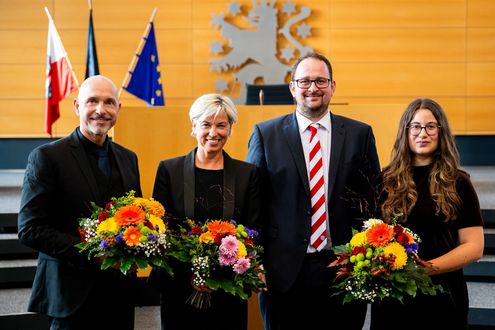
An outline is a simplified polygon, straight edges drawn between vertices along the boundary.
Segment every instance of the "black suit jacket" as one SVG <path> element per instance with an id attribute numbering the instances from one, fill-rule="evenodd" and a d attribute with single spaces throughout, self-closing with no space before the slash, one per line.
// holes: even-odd
<path id="1" fill-rule="evenodd" d="M 259 167 L 262 186 L 263 213 L 264 261 L 268 284 L 268 288 L 283 292 L 287 291 L 294 282 L 301 268 L 308 247 L 310 235 L 311 212 L 309 186 L 307 171 L 295 113 L 259 123 L 255 126 L 249 141 L 247 160 Z M 380 168 L 374 138 L 371 127 L 363 123 L 331 113 L 332 130 L 328 182 L 328 204 L 331 241 L 333 245 L 343 244 L 351 238 L 351 226 L 360 229 L 361 224 L 354 220 L 360 217 L 353 212 L 352 206 L 346 200 L 349 193 L 359 194 L 369 187 L 368 177 L 378 175 Z"/>
<path id="2" fill-rule="evenodd" d="M 65 317 L 71 315 L 87 298 L 96 282 L 102 274 L 98 266 L 88 261 L 86 256 L 81 255 L 74 246 L 81 241 L 78 231 L 78 218 L 91 215 L 90 202 L 93 201 L 103 207 L 108 200 L 102 200 L 94 174 L 83 146 L 75 129 L 70 135 L 57 141 L 40 146 L 30 153 L 24 179 L 21 197 L 21 204 L 18 219 L 18 234 L 21 242 L 39 252 L 38 263 L 28 310 L 56 317 Z M 119 170 L 124 191 L 135 190 L 137 196 L 141 196 L 141 190 L 137 157 L 135 153 L 115 143 L 109 142 Z"/>
<path id="3" fill-rule="evenodd" d="M 153 192 L 153 197 L 164 205 L 167 213 L 172 216 L 170 226 L 174 227 L 174 221 L 183 221 L 186 217 L 194 219 L 195 187 L 195 164 L 194 160 L 196 149 L 187 155 L 160 161 L 156 175 Z M 256 167 L 249 163 L 231 158 L 227 153 L 223 151 L 224 157 L 224 196 L 223 219 L 233 219 L 251 228 L 259 227 L 260 219 L 259 181 Z M 150 276 L 150 284 L 163 288 L 164 278 L 161 276 L 167 276 L 164 270 L 154 269 Z"/>

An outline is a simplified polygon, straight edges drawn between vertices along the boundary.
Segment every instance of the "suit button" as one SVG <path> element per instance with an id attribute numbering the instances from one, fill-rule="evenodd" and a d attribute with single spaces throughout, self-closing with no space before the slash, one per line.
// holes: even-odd
<path id="1" fill-rule="evenodd" d="M 303 243 L 308 243 L 309 240 L 307 239 L 303 239 Z"/>
<path id="2" fill-rule="evenodd" d="M 311 211 L 307 211 L 307 215 L 311 215 Z"/>

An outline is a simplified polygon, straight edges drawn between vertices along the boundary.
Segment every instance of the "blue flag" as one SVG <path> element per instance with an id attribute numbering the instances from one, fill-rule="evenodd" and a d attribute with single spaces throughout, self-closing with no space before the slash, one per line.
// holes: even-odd
<path id="1" fill-rule="evenodd" d="M 129 72 L 131 77 L 126 87 L 122 87 L 130 93 L 143 100 L 150 106 L 161 106 L 165 104 L 161 80 L 161 76 L 157 49 L 153 22 L 150 22 L 150 29 L 147 37 L 145 37 L 145 43 L 141 52 L 138 56 L 137 62 L 132 72 Z"/>
<path id="2" fill-rule="evenodd" d="M 90 10 L 89 21 L 87 44 L 86 65 L 86 69 L 85 78 L 96 75 L 99 75 L 99 68 L 97 55 L 95 38 L 93 26 L 92 10 Z"/>

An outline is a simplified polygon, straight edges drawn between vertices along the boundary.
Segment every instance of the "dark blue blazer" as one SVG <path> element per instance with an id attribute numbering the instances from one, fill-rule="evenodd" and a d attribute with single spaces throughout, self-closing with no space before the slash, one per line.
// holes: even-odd
<path id="1" fill-rule="evenodd" d="M 81 255 L 74 246 L 81 241 L 78 231 L 78 217 L 91 216 L 90 201 L 102 206 L 109 200 L 102 200 L 95 177 L 84 148 L 75 129 L 70 135 L 54 142 L 40 146 L 31 152 L 28 159 L 21 196 L 21 204 L 18 219 L 18 234 L 21 242 L 39 252 L 38 263 L 28 310 L 56 317 L 68 317 L 87 299 L 100 275 L 99 266 L 88 261 L 86 256 Z M 121 176 L 124 191 L 135 190 L 137 196 L 142 196 L 141 190 L 137 157 L 135 153 L 115 143 L 109 142 Z"/>
<path id="2" fill-rule="evenodd" d="M 295 113 L 293 113 L 260 123 L 255 126 L 249 141 L 247 160 L 259 167 L 262 186 L 263 213 L 264 261 L 269 289 L 285 292 L 291 287 L 299 273 L 309 244 L 311 216 L 309 185 L 307 171 Z M 361 226 L 357 219 L 362 220 L 348 200 L 351 194 L 359 194 L 370 186 L 367 178 L 377 175 L 380 170 L 373 132 L 370 126 L 355 120 L 331 114 L 332 127 L 328 181 L 328 203 L 331 240 L 333 245 L 343 244 L 351 238 L 351 226 L 359 230 Z"/>

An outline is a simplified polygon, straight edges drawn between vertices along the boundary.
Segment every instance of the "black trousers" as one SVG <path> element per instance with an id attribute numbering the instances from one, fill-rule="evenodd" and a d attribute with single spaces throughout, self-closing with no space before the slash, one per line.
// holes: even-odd
<path id="1" fill-rule="evenodd" d="M 301 271 L 293 286 L 286 292 L 272 291 L 269 286 L 267 291 L 260 294 L 260 306 L 266 330 L 303 330 L 308 329 L 345 330 L 361 330 L 365 322 L 367 303 L 348 303 L 343 305 L 343 296 L 332 296 L 331 286 L 335 277 L 335 273 L 333 269 L 327 267 L 331 260 L 328 253 L 321 252 L 306 255 Z"/>

